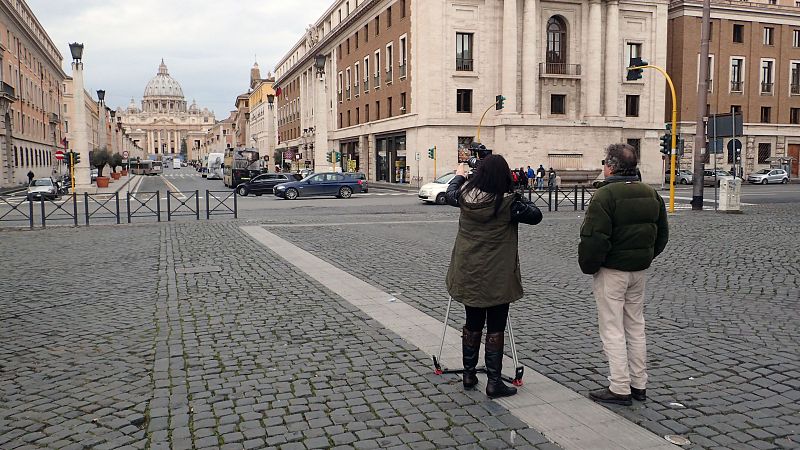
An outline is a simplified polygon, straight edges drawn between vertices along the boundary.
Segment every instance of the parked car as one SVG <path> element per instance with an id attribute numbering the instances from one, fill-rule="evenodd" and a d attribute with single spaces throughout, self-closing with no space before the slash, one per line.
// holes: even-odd
<path id="1" fill-rule="evenodd" d="M 299 181 L 290 182 L 277 185 L 274 189 L 274 195 L 286 199 L 292 200 L 299 197 L 314 196 L 334 196 L 340 198 L 350 198 L 353 193 L 362 193 L 362 181 L 355 178 L 349 174 L 345 173 L 337 173 L 331 172 L 314 174 Z"/>
<path id="2" fill-rule="evenodd" d="M 418 195 L 423 202 L 430 203 L 434 203 L 442 205 L 446 204 L 446 198 L 445 194 L 449 183 L 455 176 L 455 173 L 451 172 L 439 177 L 432 182 L 424 184 L 420 189 Z"/>
<path id="3" fill-rule="evenodd" d="M 27 189 L 27 200 L 36 200 L 43 199 L 52 200 L 58 197 L 58 187 L 56 182 L 52 178 L 49 177 L 45 178 L 40 178 L 32 180 Z"/>
<path id="4" fill-rule="evenodd" d="M 789 182 L 788 173 L 783 169 L 762 169 L 757 172 L 748 175 L 747 181 L 752 184 L 764 184 L 781 183 L 785 184 Z"/>
<path id="5" fill-rule="evenodd" d="M 693 180 L 693 173 L 687 170 L 680 169 L 682 170 L 676 170 L 675 175 L 675 180 L 676 184 L 680 184 L 684 185 L 688 184 L 692 184 Z M 665 175 L 665 183 L 670 183 L 670 173 L 668 170 Z"/>
<path id="6" fill-rule="evenodd" d="M 91 181 L 94 182 L 98 176 L 99 171 L 98 170 L 97 168 L 92 168 L 90 173 L 91 175 Z"/>
<path id="7" fill-rule="evenodd" d="M 250 194 L 260 196 L 266 193 L 273 193 L 274 186 L 292 181 L 298 181 L 303 178 L 298 174 L 288 173 L 268 173 L 259 175 L 249 180 L 238 185 L 236 189 L 238 195 L 242 196 L 246 196 Z"/>
<path id="8" fill-rule="evenodd" d="M 349 175 L 355 178 L 356 179 L 361 181 L 362 188 L 362 192 L 364 193 L 368 193 L 368 182 L 367 177 L 364 173 L 358 172 L 348 172 L 347 175 Z"/>
<path id="9" fill-rule="evenodd" d="M 712 169 L 705 169 L 704 172 L 704 177 L 703 181 L 705 186 L 719 186 L 722 179 L 732 179 L 734 178 L 730 173 L 723 170 L 718 169 L 715 171 Z"/>

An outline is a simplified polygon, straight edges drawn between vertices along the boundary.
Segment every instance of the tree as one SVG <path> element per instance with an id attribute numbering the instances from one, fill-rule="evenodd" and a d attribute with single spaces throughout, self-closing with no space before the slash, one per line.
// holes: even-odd
<path id="1" fill-rule="evenodd" d="M 116 168 L 122 166 L 123 164 L 123 160 L 122 156 L 118 153 L 114 153 L 109 159 L 108 164 L 111 168 L 112 172 L 116 172 Z"/>
<path id="2" fill-rule="evenodd" d="M 110 157 L 110 153 L 107 148 L 108 147 L 103 146 L 90 152 L 90 165 L 98 169 L 98 177 L 102 177 L 104 168 L 109 162 Z"/>
<path id="3" fill-rule="evenodd" d="M 183 161 L 187 161 L 188 157 L 188 153 L 186 139 L 182 139 L 180 145 L 180 154 Z"/>

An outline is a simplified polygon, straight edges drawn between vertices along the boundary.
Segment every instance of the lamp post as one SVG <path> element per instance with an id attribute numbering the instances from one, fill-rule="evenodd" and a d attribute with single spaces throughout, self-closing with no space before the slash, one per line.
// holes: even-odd
<path id="1" fill-rule="evenodd" d="M 274 144 L 276 140 L 273 135 L 275 130 L 274 117 L 274 111 L 275 95 L 270 93 L 271 94 L 267 94 L 268 107 L 267 122 L 267 154 L 273 153 L 274 148 L 273 144 Z M 281 156 L 280 160 L 281 164 L 281 170 L 283 170 L 283 154 L 281 151 Z"/>
<path id="2" fill-rule="evenodd" d="M 89 148 L 85 101 L 85 95 L 82 58 L 84 47 L 83 43 L 69 43 L 70 52 L 73 59 L 71 66 L 73 74 L 73 105 L 72 109 L 73 113 L 72 122 L 71 142 L 73 146 L 72 150 L 80 154 L 80 162 L 76 168 L 73 163 L 71 169 L 74 193 L 76 185 L 83 190 L 89 190 L 91 183 L 91 174 L 89 168 Z"/>
<path id="3" fill-rule="evenodd" d="M 326 54 L 317 54 L 314 59 L 314 68 L 316 69 L 317 81 L 314 85 L 314 100 L 313 149 L 329 149 L 327 137 L 328 137 L 328 123 L 327 119 L 329 108 L 329 104 L 326 75 L 325 75 L 327 62 L 330 56 Z M 328 166 L 325 165 L 325 161 L 320 158 L 313 158 L 314 164 L 314 170 L 320 172 L 328 170 Z M 317 167 L 318 163 L 321 166 Z"/>

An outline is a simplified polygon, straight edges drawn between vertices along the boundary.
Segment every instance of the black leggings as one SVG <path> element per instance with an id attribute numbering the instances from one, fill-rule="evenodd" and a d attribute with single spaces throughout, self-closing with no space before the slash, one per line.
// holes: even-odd
<path id="1" fill-rule="evenodd" d="M 467 330 L 475 332 L 482 331 L 485 323 L 487 324 L 487 333 L 502 332 L 505 330 L 510 304 L 504 304 L 486 308 L 471 307 L 465 305 L 466 315 L 466 326 Z"/>

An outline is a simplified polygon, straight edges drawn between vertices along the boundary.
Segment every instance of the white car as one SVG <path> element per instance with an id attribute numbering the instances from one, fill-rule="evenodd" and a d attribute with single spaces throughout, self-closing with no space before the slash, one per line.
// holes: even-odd
<path id="1" fill-rule="evenodd" d="M 441 176 L 432 182 L 424 185 L 420 188 L 418 196 L 423 202 L 430 203 L 434 203 L 442 205 L 446 204 L 446 199 L 445 195 L 449 182 L 454 178 L 455 174 L 451 172 Z"/>

